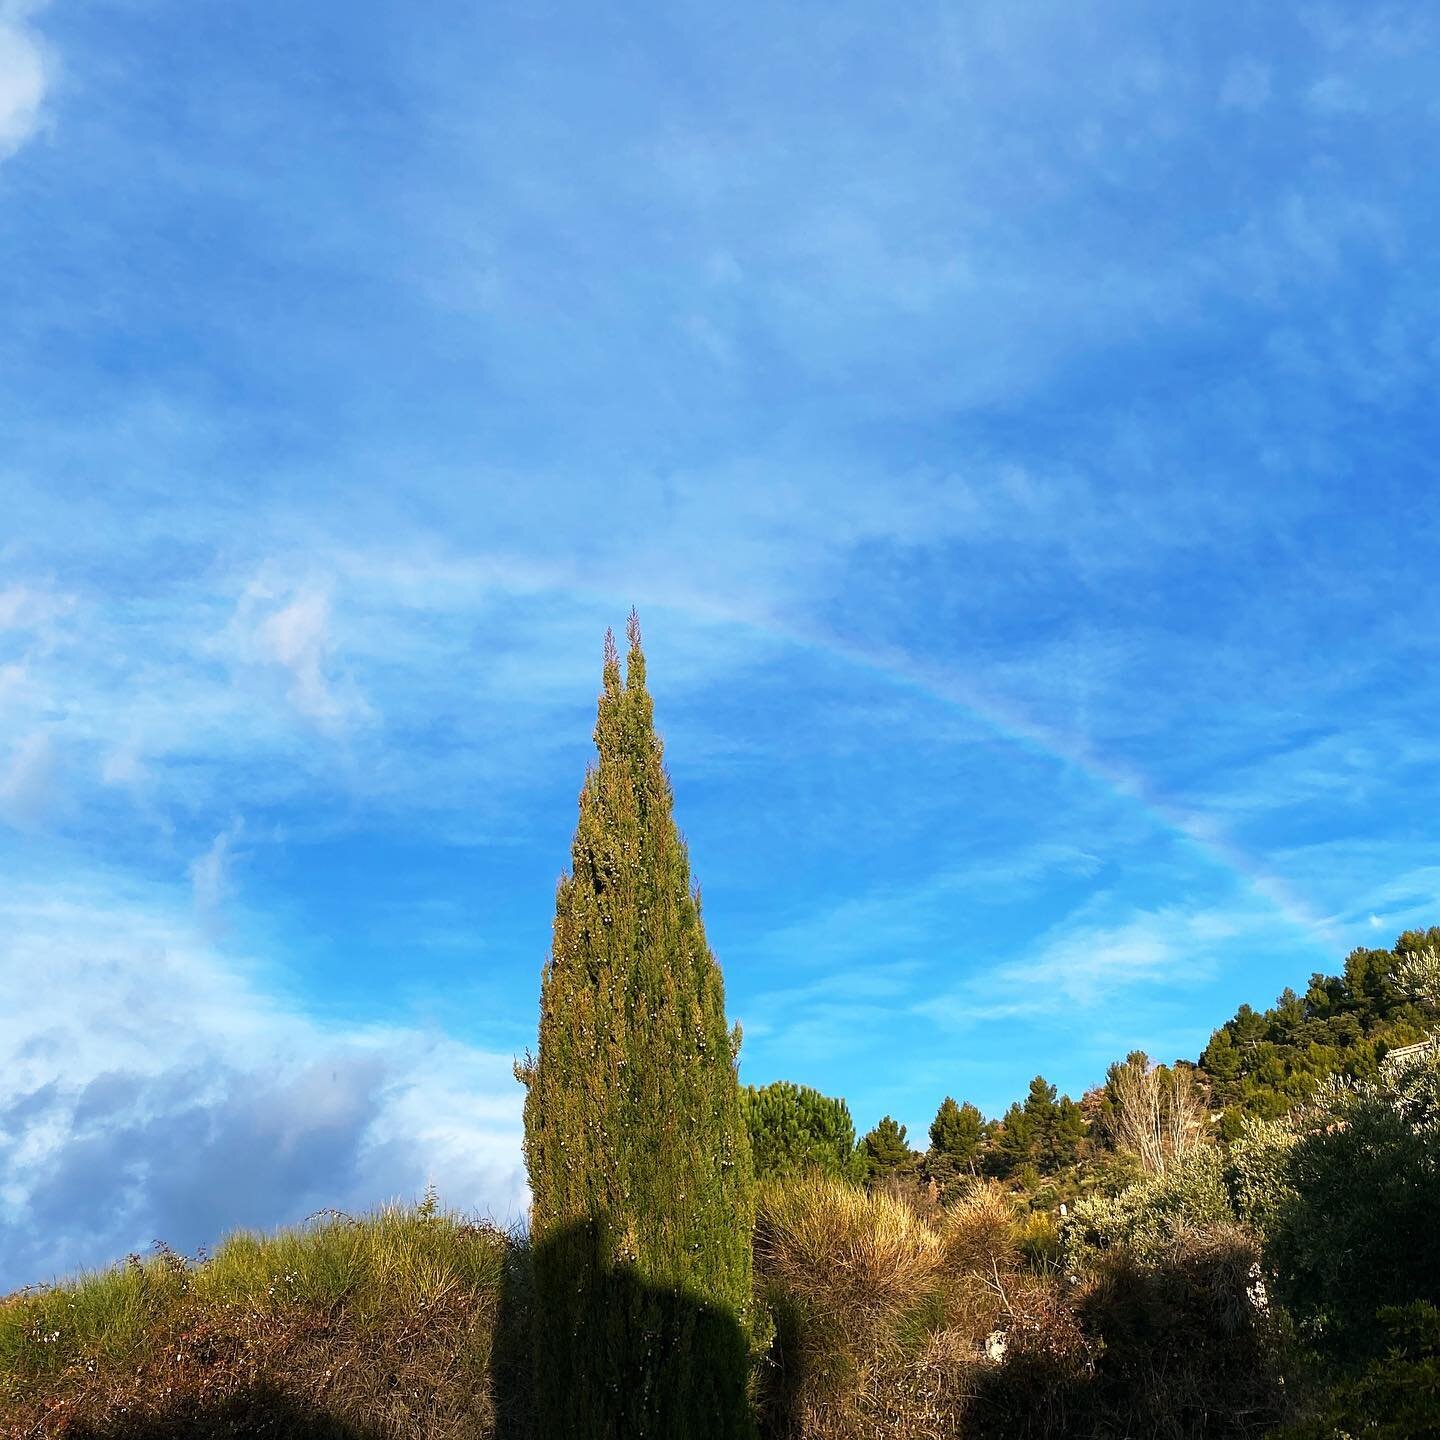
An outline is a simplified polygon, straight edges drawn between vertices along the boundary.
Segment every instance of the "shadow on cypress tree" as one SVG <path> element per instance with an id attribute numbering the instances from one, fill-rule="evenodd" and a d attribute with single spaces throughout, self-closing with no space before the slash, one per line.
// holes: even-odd
<path id="1" fill-rule="evenodd" d="M 645 1282 L 632 1264 L 614 1261 L 615 1245 L 600 1222 L 580 1222 L 552 1232 L 534 1250 L 537 1286 L 547 1305 L 536 1317 L 540 1435 L 620 1440 L 729 1440 L 751 1433 L 747 1387 L 748 1339 L 731 1311 L 675 1289 Z M 501 1430 L 504 1440 L 521 1440 L 520 1432 Z"/>
<path id="2" fill-rule="evenodd" d="M 624 681 L 613 637 L 607 635 L 595 733 L 598 758 L 582 788 L 569 872 L 559 882 L 551 953 L 543 974 L 538 1057 L 516 1067 L 526 1085 L 525 1150 L 531 1185 L 539 1435 L 550 1437 L 748 1437 L 754 1429 L 745 1389 L 753 1304 L 750 1243 L 755 1212 L 752 1156 L 736 1071 L 739 1037 L 726 1024 L 722 975 L 707 942 L 653 717 L 637 620 L 632 613 Z"/>

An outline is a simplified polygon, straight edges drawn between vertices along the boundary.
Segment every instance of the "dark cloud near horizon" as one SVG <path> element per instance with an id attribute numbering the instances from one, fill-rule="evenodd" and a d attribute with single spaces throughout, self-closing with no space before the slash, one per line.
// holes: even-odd
<path id="1" fill-rule="evenodd" d="M 370 1203 L 397 1189 L 412 1189 L 424 1175 L 423 1160 L 398 1144 L 371 1145 L 367 1134 L 380 1111 L 390 1071 L 383 1058 L 366 1054 L 338 1054 L 288 1074 L 248 1073 L 219 1063 L 171 1069 L 152 1076 L 112 1070 L 73 1090 L 54 1080 L 12 1100 L 0 1113 L 0 1162 L 12 1175 L 25 1173 L 16 1163 L 29 1138 L 63 1131 L 18 1209 L 0 1220 L 0 1292 L 106 1262 L 159 1240 L 190 1253 L 238 1227 L 267 1227 L 295 1221 L 323 1207 Z"/>

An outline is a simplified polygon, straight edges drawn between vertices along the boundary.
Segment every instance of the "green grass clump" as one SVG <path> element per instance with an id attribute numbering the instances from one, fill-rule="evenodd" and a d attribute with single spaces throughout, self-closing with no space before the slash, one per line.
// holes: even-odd
<path id="1" fill-rule="evenodd" d="M 23 1292 L 0 1304 L 0 1395 L 5 1395 L 4 1382 L 55 1374 L 80 1360 L 98 1363 L 120 1363 L 131 1357 L 180 1305 L 189 1287 L 189 1267 L 173 1253 L 164 1252 L 144 1261 L 136 1257 L 113 1269 L 83 1275 L 63 1285 Z"/>
<path id="2" fill-rule="evenodd" d="M 472 1225 L 455 1216 L 435 1213 L 423 1207 L 383 1209 L 358 1219 L 333 1214 L 307 1226 L 266 1235 L 240 1231 L 225 1240 L 212 1257 L 192 1271 L 194 1294 L 203 1305 L 274 1308 L 295 1305 L 332 1309 L 343 1307 L 357 1320 L 378 1320 L 397 1312 L 414 1313 L 452 1296 L 498 1289 L 502 1279 L 508 1242 L 494 1227 Z"/>

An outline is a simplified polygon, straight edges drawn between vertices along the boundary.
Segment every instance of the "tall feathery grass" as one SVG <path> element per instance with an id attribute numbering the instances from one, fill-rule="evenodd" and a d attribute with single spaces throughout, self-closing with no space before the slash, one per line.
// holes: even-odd
<path id="1" fill-rule="evenodd" d="M 957 1435 L 979 1372 L 994 1366 L 997 1357 L 987 1348 L 1009 1294 L 1026 1286 L 1021 1220 L 1013 1201 L 995 1186 L 983 1186 L 932 1221 L 919 1215 L 898 1196 L 858 1191 L 842 1182 L 811 1176 L 763 1188 L 756 1234 L 756 1270 L 762 1297 L 775 1315 L 777 1336 L 770 1373 L 762 1378 L 763 1417 L 774 1434 L 812 1440 L 918 1440 Z"/>

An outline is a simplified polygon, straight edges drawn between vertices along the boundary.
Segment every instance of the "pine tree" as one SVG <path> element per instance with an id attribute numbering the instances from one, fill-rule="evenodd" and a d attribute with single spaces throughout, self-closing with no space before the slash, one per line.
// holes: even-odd
<path id="1" fill-rule="evenodd" d="M 983 1138 L 984 1122 L 980 1111 L 972 1103 L 959 1104 L 951 1097 L 947 1096 L 942 1103 L 929 1130 L 932 1151 L 953 1161 L 960 1166 L 966 1166 L 976 1158 Z"/>
<path id="2" fill-rule="evenodd" d="M 632 613 L 625 682 L 612 636 L 607 637 L 595 739 L 600 757 L 582 786 L 570 871 L 559 883 L 551 953 L 543 973 L 538 1058 L 516 1069 L 526 1084 L 525 1151 L 530 1178 L 538 1321 L 540 1434 L 568 1437 L 741 1437 L 754 1433 L 745 1391 L 751 1298 L 752 1162 L 736 1073 L 737 1035 L 727 1030 L 721 972 L 708 947 L 653 718 L 638 624 Z"/>
<path id="3" fill-rule="evenodd" d="M 1034 1163 L 1038 1151 L 1033 1121 L 1022 1105 L 1016 1101 L 1006 1111 L 992 1139 L 987 1159 L 991 1170 L 1001 1178 L 1005 1178 Z"/>
<path id="4" fill-rule="evenodd" d="M 742 1091 L 757 1178 L 771 1178 L 812 1171 L 849 1179 L 864 1179 L 863 1165 L 859 1166 L 853 1122 L 846 1101 L 826 1096 L 812 1088 L 781 1081 L 761 1088 L 747 1087 Z"/>
<path id="5" fill-rule="evenodd" d="M 1074 1164 L 1079 1158 L 1082 1144 L 1088 1134 L 1088 1126 L 1080 1105 L 1067 1094 L 1062 1096 L 1058 1106 L 1056 1124 L 1054 1129 L 1052 1154 L 1055 1166 L 1059 1168 Z"/>
<path id="6" fill-rule="evenodd" d="M 866 1160 L 867 1175 L 871 1182 L 909 1174 L 914 1170 L 917 1158 L 908 1145 L 906 1128 L 887 1115 L 863 1138 L 862 1147 Z"/>
<path id="7" fill-rule="evenodd" d="M 1043 1171 L 1054 1169 L 1055 1132 L 1058 1119 L 1057 1088 L 1038 1075 L 1031 1081 L 1023 1109 L 1029 1120 L 1034 1143 L 1033 1160 Z"/>

